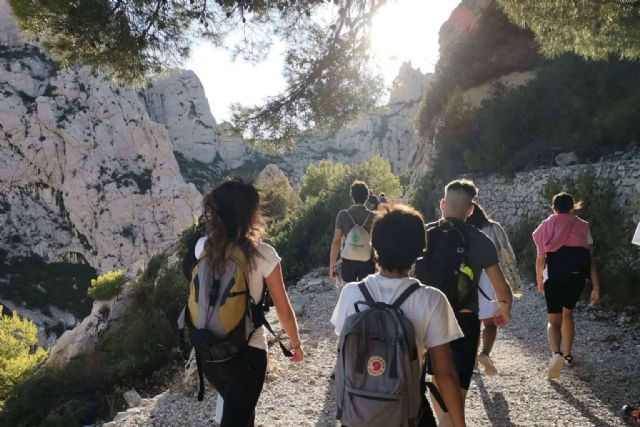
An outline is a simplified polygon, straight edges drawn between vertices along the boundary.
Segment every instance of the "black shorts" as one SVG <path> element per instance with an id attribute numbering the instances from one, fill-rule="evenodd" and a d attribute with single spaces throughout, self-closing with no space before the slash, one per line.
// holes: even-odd
<path id="1" fill-rule="evenodd" d="M 343 257 L 341 264 L 341 277 L 345 284 L 362 280 L 369 275 L 375 273 L 375 264 L 373 260 L 365 261 L 357 261 L 345 259 Z"/>
<path id="2" fill-rule="evenodd" d="M 566 308 L 570 310 L 574 309 L 584 289 L 586 281 L 582 275 L 576 277 L 564 282 L 554 282 L 548 279 L 544 284 L 544 292 L 547 309 L 548 314 L 555 314 L 562 313 L 562 309 Z"/>
<path id="3" fill-rule="evenodd" d="M 467 390 L 469 389 L 477 352 L 480 334 L 480 321 L 477 313 L 456 313 L 456 319 L 465 337 L 449 342 L 451 349 L 453 362 L 457 372 L 461 388 Z M 429 359 L 427 359 L 427 371 L 430 375 L 434 375 Z"/>

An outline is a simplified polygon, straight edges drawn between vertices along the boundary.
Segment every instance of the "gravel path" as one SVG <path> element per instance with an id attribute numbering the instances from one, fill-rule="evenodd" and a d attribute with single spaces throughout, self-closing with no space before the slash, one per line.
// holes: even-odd
<path id="1" fill-rule="evenodd" d="M 492 356 L 501 374 L 492 378 L 474 375 L 466 406 L 468 426 L 624 426 L 618 415 L 619 408 L 626 403 L 640 401 L 640 331 L 630 323 L 630 317 L 591 309 L 582 304 L 576 311 L 577 327 L 574 368 L 564 368 L 559 381 L 547 382 L 545 368 L 548 355 L 545 331 L 544 303 L 542 296 L 527 288 L 514 307 L 513 322 L 507 329 L 501 330 Z M 299 321 L 306 352 L 305 363 L 291 365 L 276 347 L 272 348 L 266 384 L 258 406 L 257 425 L 265 427 L 315 426 L 319 427 L 336 426 L 331 376 L 335 362 L 336 338 L 328 322 L 339 292 L 324 278 L 311 274 L 303 279 L 290 293 Z M 182 379 L 176 379 L 176 385 L 166 392 L 152 399 L 144 399 L 142 405 L 119 415 L 109 426 L 203 426 L 212 424 L 215 395 L 210 389 L 204 403 L 197 403 L 193 393 L 186 393 L 180 383 Z"/>

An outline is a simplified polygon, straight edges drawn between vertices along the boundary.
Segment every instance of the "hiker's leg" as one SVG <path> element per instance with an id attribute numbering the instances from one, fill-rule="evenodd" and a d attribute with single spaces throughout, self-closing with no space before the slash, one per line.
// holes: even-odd
<path id="1" fill-rule="evenodd" d="M 573 311 L 567 308 L 563 308 L 562 315 L 562 324 L 561 328 L 563 353 L 566 356 L 572 355 L 572 348 L 575 330 L 574 324 Z"/>
<path id="2" fill-rule="evenodd" d="M 492 318 L 489 318 L 482 321 L 484 327 L 482 333 L 482 353 L 489 355 L 492 349 L 496 339 L 497 335 L 497 326 Z"/>
<path id="3" fill-rule="evenodd" d="M 459 376 L 460 386 L 462 390 L 468 390 L 473 373 L 480 334 L 480 321 L 477 314 L 473 313 L 456 313 L 456 319 L 465 337 L 452 341 L 450 344 L 454 365 Z"/>
<path id="4" fill-rule="evenodd" d="M 223 414 L 220 427 L 254 427 L 255 408 L 262 389 L 266 373 L 267 355 L 265 350 L 249 347 L 246 355 L 241 356 L 229 362 L 223 363 L 214 369 L 225 379 L 225 388 L 221 393 L 224 400 Z"/>
<path id="5" fill-rule="evenodd" d="M 562 305 L 562 343 L 565 357 L 572 355 L 572 348 L 575 332 L 575 324 L 574 322 L 573 311 L 581 295 L 585 285 L 585 280 L 579 277 L 568 282 L 563 290 L 565 290 Z"/>
<path id="6" fill-rule="evenodd" d="M 548 316 L 547 332 L 548 340 L 552 353 L 560 352 L 562 316 L 562 301 L 563 297 L 562 292 L 562 284 L 552 283 L 548 280 L 544 284 L 544 293 Z"/>
<path id="7" fill-rule="evenodd" d="M 348 260 L 346 259 L 342 259 L 341 268 L 341 277 L 345 285 L 349 283 L 357 281 L 357 261 Z"/>
<path id="8" fill-rule="evenodd" d="M 548 339 L 552 354 L 553 353 L 560 352 L 561 337 L 562 317 L 562 313 L 549 313 L 548 318 L 547 331 Z"/>

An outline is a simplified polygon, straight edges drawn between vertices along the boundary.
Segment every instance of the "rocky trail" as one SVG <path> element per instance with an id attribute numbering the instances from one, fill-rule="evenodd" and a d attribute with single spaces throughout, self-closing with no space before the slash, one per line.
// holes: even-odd
<path id="1" fill-rule="evenodd" d="M 531 288 L 527 288 L 515 303 L 512 324 L 500 332 L 492 356 L 500 372 L 498 376 L 489 378 L 481 374 L 474 375 L 466 406 L 468 426 L 625 426 L 619 415 L 619 408 L 626 403 L 640 401 L 640 357 L 640 331 L 628 315 L 615 314 L 590 308 L 583 303 L 576 309 L 577 329 L 575 351 L 576 362 L 572 368 L 564 368 L 558 381 L 548 382 L 545 369 L 548 355 L 545 331 L 544 300 Z M 257 425 L 266 427 L 285 426 L 336 426 L 331 375 L 335 362 L 336 340 L 329 319 L 339 293 L 326 278 L 311 273 L 301 280 L 295 289 L 289 291 L 298 316 L 306 353 L 305 362 L 297 365 L 290 364 L 275 347 L 271 349 L 267 380 L 257 410 Z M 197 426 L 212 425 L 216 396 L 210 388 L 203 403 L 196 402 L 193 388 L 184 388 L 182 375 L 177 375 L 173 385 L 166 392 L 149 399 L 142 399 L 140 405 L 118 415 L 108 426 Z"/>

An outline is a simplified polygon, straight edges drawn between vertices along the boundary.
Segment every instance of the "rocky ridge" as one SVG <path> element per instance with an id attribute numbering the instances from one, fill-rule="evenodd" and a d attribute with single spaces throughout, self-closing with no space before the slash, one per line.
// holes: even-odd
<path id="1" fill-rule="evenodd" d="M 375 156 L 381 156 L 389 160 L 395 173 L 400 174 L 408 170 L 408 165 L 416 150 L 418 138 L 414 128 L 414 120 L 418 105 L 424 94 L 427 77 L 406 62 L 401 68 L 395 81 L 387 104 L 336 131 L 313 129 L 303 134 L 293 147 L 280 152 L 268 152 L 248 145 L 238 131 L 227 122 L 218 124 L 211 114 L 203 88 L 197 76 L 191 71 L 181 71 L 148 84 L 142 93 L 150 116 L 154 121 L 164 124 L 168 130 L 183 174 L 203 190 L 214 181 L 228 174 L 237 173 L 255 178 L 267 164 L 276 164 L 294 182 L 298 182 L 310 164 L 326 159 L 347 163 L 363 162 Z"/>

